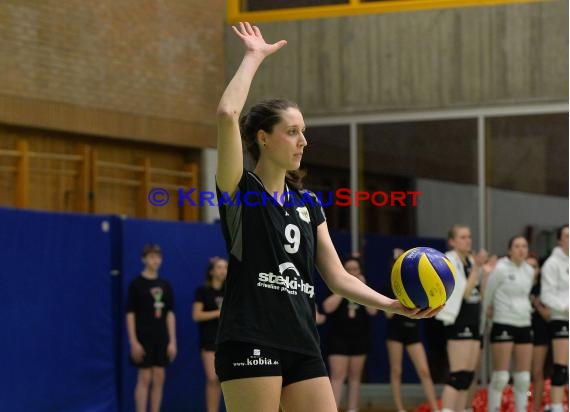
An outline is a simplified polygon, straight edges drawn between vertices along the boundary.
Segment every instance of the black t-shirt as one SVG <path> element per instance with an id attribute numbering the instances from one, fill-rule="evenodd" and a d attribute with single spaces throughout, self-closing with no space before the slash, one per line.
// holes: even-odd
<path id="1" fill-rule="evenodd" d="M 530 295 L 535 297 L 536 298 L 540 298 L 541 286 L 541 276 L 539 273 L 537 281 L 534 284 L 530 292 Z"/>
<path id="2" fill-rule="evenodd" d="M 541 285 L 541 274 L 539 273 L 538 277 L 535 284 L 533 286 L 531 290 L 530 295 L 535 297 L 536 299 L 540 299 Z M 532 325 L 539 324 L 546 324 L 547 322 L 533 306 L 531 321 Z"/>
<path id="3" fill-rule="evenodd" d="M 224 295 L 224 289 L 216 289 L 210 286 L 201 286 L 196 290 L 195 295 L 194 303 L 199 302 L 203 303 L 203 311 L 212 311 L 221 309 Z M 199 327 L 200 343 L 201 346 L 214 344 L 216 337 L 218 325 L 218 318 L 206 321 L 198 322 Z"/>
<path id="4" fill-rule="evenodd" d="M 370 329 L 370 321 L 369 316 L 366 310 L 366 307 L 343 298 L 336 310 L 327 316 L 330 325 L 329 330 L 329 334 L 330 338 L 337 337 L 354 338 L 368 336 Z"/>
<path id="5" fill-rule="evenodd" d="M 135 323 L 137 338 L 144 339 L 167 340 L 168 336 L 166 322 L 166 316 L 169 311 L 174 311 L 174 298 L 172 290 L 169 283 L 165 280 L 161 278 L 153 279 L 149 279 L 139 276 L 131 282 L 128 292 L 127 313 L 131 312 L 135 314 Z"/>
<path id="6" fill-rule="evenodd" d="M 460 325 L 479 325 L 481 306 L 480 283 L 478 282 L 473 288 L 469 297 L 463 299 L 460 311 L 456 319 L 455 324 Z M 464 263 L 464 275 L 467 279 L 472 268 L 471 260 L 467 259 Z"/>
<path id="7" fill-rule="evenodd" d="M 271 201 L 271 196 L 265 189 L 260 179 L 251 172 L 244 171 L 231 205 L 227 195 L 217 191 L 223 233 L 230 258 L 224 299 L 216 344 L 231 340 L 257 343 L 280 349 L 320 356 L 319 341 L 315 319 L 314 262 L 316 250 L 316 227 L 325 221 L 324 213 L 311 192 L 286 188 L 290 195 L 286 200 L 290 205 L 282 206 Z"/>

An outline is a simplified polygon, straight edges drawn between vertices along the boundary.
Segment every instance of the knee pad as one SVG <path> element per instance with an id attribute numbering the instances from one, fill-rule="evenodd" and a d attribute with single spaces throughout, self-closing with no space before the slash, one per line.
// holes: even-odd
<path id="1" fill-rule="evenodd" d="M 446 383 L 450 386 L 457 390 L 461 390 L 461 386 L 462 371 L 458 371 L 454 372 L 451 372 Z"/>
<path id="2" fill-rule="evenodd" d="M 530 383 L 530 372 L 526 371 L 521 371 L 523 372 L 517 372 L 513 374 L 513 384 L 515 391 L 527 391 L 529 387 Z"/>
<path id="3" fill-rule="evenodd" d="M 462 370 L 460 371 L 450 373 L 447 384 L 457 390 L 466 390 L 469 388 L 474 377 L 474 371 L 466 371 Z"/>
<path id="4" fill-rule="evenodd" d="M 554 386 L 563 386 L 568 383 L 568 367 L 565 365 L 558 364 L 554 364 L 553 366 L 553 370 L 551 380 L 551 384 Z"/>
<path id="5" fill-rule="evenodd" d="M 460 390 L 468 390 L 472 383 L 474 379 L 475 374 L 474 371 L 461 371 L 462 373 L 460 383 L 461 385 Z"/>
<path id="6" fill-rule="evenodd" d="M 508 384 L 509 378 L 509 372 L 507 371 L 495 371 L 492 373 L 490 385 L 492 389 L 499 391 L 502 391 L 507 384 Z"/>

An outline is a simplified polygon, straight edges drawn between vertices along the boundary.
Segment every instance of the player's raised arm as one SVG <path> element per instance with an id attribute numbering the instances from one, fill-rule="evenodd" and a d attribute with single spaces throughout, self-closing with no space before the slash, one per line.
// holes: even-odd
<path id="1" fill-rule="evenodd" d="M 239 117 L 244 105 L 254 76 L 259 66 L 265 58 L 278 50 L 286 44 L 285 39 L 273 44 L 266 43 L 258 27 L 249 24 L 240 22 L 238 27 L 232 26 L 233 31 L 243 42 L 246 49 L 242 62 L 223 94 L 217 109 L 218 139 L 217 145 L 218 155 L 216 178 L 217 184 L 221 191 L 226 192 L 231 195 L 235 192 L 243 169 L 242 145 L 239 127 Z"/>

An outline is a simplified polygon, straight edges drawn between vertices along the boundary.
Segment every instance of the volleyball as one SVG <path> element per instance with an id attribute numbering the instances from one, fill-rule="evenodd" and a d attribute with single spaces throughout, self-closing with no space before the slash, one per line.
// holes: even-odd
<path id="1" fill-rule="evenodd" d="M 455 285 L 455 273 L 452 264 L 446 255 L 432 248 L 426 247 L 417 247 L 404 252 L 395 262 L 391 274 L 391 286 L 396 297 L 406 308 L 435 308 L 444 304 L 451 295 Z"/>

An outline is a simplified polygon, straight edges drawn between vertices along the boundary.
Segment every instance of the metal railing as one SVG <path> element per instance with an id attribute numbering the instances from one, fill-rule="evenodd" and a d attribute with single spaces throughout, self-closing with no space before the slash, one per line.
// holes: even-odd
<path id="1" fill-rule="evenodd" d="M 150 189 L 157 186 L 169 190 L 176 190 L 180 187 L 198 188 L 198 165 L 194 163 L 189 163 L 184 166 L 184 170 L 180 170 L 152 167 L 149 157 L 142 159 L 139 165 L 108 161 L 99 159 L 97 150 L 88 145 L 80 145 L 76 154 L 68 154 L 31 151 L 28 142 L 24 140 L 18 140 L 15 149 L 0 149 L 0 159 L 13 159 L 13 165 L 0 165 L 0 174 L 13 175 L 15 192 L 14 206 L 21 208 L 30 208 L 30 179 L 33 175 L 66 177 L 75 179 L 74 185 L 75 199 L 72 211 L 88 213 L 107 213 L 100 205 L 98 194 L 103 185 L 116 185 L 134 188 L 137 192 L 136 217 L 146 218 L 150 217 L 150 204 L 147 198 Z M 199 217 L 198 208 L 188 205 L 179 206 L 180 212 L 179 219 L 185 221 L 197 221 Z M 58 167 L 51 167 L 42 166 L 37 160 L 48 160 L 58 162 Z M 130 178 L 121 177 L 119 172 L 127 172 L 131 174 Z"/>

